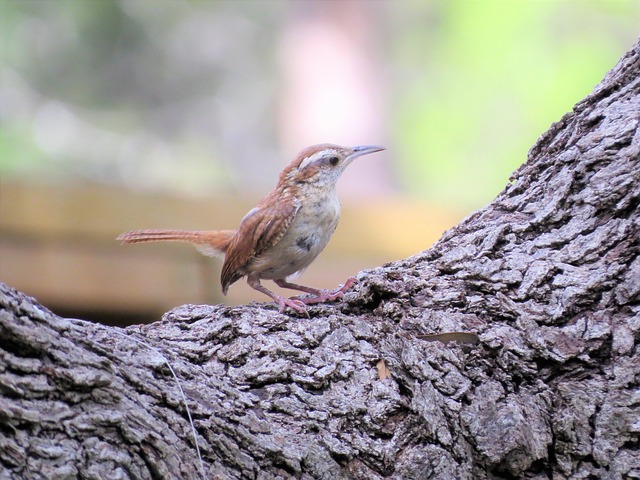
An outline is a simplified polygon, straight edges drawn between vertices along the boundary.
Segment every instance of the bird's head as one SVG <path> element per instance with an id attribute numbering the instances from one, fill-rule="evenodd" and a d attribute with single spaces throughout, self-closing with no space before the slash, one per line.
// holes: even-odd
<path id="1" fill-rule="evenodd" d="M 301 151 L 296 158 L 282 171 L 279 181 L 279 185 L 288 184 L 301 185 L 305 184 L 331 187 L 335 185 L 341 174 L 352 161 L 360 156 L 384 150 L 384 147 L 373 145 L 350 147 L 346 147 L 330 144 L 321 144 L 308 147 Z"/>

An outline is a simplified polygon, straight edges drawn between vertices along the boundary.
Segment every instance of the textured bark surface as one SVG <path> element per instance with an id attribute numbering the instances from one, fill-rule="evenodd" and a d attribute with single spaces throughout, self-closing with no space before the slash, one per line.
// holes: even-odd
<path id="1" fill-rule="evenodd" d="M 0 291 L 0 478 L 106 478 L 115 479 L 200 478 L 199 463 L 185 405 L 160 349 L 174 367 L 187 398 L 208 478 L 393 479 L 640 479 L 640 46 L 639 42 L 588 96 L 538 140 L 525 163 L 497 199 L 446 233 L 434 247 L 416 256 L 359 274 L 359 284 L 339 303 L 312 307 L 309 318 L 278 314 L 273 306 L 183 306 L 168 312 L 160 323 L 122 330 L 56 317 L 23 295 L 4 286 Z M 415 335 L 451 331 L 477 332 L 481 341 L 475 345 L 423 341 Z"/>

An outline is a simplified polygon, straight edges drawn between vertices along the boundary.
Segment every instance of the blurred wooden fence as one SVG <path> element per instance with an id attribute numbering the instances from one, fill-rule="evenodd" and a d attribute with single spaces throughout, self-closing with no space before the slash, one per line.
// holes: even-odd
<path id="1" fill-rule="evenodd" d="M 192 246 L 181 244 L 155 244 L 122 246 L 114 239 L 121 231 L 143 228 L 173 228 L 196 229 L 233 228 L 258 199 L 188 199 L 155 195 L 145 196 L 120 189 L 97 186 L 69 186 L 15 183 L 2 183 L 0 187 L 0 280 L 35 297 L 57 313 L 119 324 L 155 319 L 172 307 L 186 303 L 245 303 L 252 300 L 265 301 L 266 297 L 252 290 L 242 280 L 232 286 L 227 297 L 221 296 L 218 276 L 221 261 L 202 257 Z M 334 287 L 364 268 L 372 267 L 416 253 L 430 246 L 444 230 L 460 220 L 453 215 L 410 201 L 385 198 L 365 203 L 344 205 L 341 223 L 327 249 L 300 279 L 301 283 L 326 288 Z"/>

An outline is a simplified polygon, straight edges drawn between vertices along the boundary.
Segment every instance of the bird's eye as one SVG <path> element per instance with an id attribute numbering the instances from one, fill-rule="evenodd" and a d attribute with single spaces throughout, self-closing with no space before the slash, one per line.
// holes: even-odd
<path id="1" fill-rule="evenodd" d="M 332 166 L 336 166 L 339 162 L 339 158 L 335 156 L 331 156 L 333 157 L 329 157 L 328 161 Z"/>

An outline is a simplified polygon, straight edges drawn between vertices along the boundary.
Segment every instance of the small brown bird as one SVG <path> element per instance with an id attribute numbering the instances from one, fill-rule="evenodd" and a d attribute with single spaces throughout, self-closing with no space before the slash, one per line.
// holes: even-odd
<path id="1" fill-rule="evenodd" d="M 319 144 L 304 149 L 280 174 L 276 188 L 243 217 L 237 230 L 184 231 L 180 230 L 140 230 L 123 233 L 116 238 L 126 244 L 161 241 L 177 241 L 193 243 L 200 252 L 206 255 L 224 257 L 221 275 L 222 292 L 226 294 L 230 285 L 245 276 L 250 287 L 267 295 L 277 303 L 281 313 L 287 307 L 302 313 L 306 312 L 305 304 L 336 300 L 340 298 L 357 281 L 353 277 L 337 290 L 326 290 L 290 283 L 288 278 L 306 269 L 326 246 L 339 221 L 341 210 L 336 188 L 337 180 L 348 165 L 358 157 L 383 150 L 382 146 L 359 146 L 350 148 L 329 144 Z M 273 292 L 261 284 L 262 279 L 273 280 L 278 286 L 305 292 L 312 296 L 287 298 Z"/>

